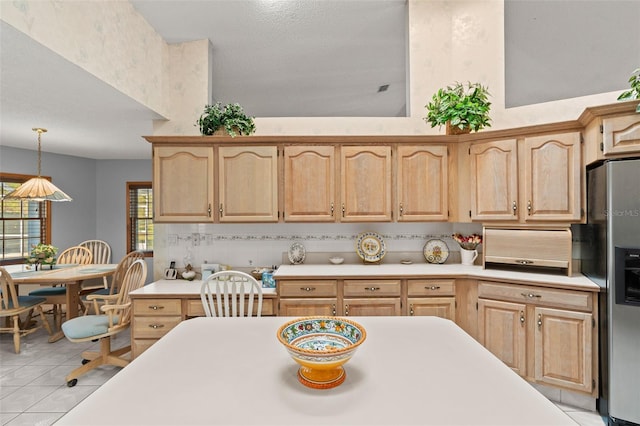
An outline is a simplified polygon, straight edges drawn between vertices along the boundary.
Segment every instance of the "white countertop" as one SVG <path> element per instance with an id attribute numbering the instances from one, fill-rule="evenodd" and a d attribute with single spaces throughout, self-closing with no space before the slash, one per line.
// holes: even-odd
<path id="1" fill-rule="evenodd" d="M 321 264 L 281 265 L 274 274 L 274 279 L 307 278 L 342 278 L 370 276 L 372 278 L 401 278 L 406 277 L 417 278 L 445 277 L 460 278 L 508 280 L 512 282 L 539 283 L 539 284 L 558 285 L 579 289 L 599 291 L 599 286 L 580 273 L 575 273 L 571 276 L 533 273 L 489 269 L 485 269 L 481 266 L 470 266 L 459 264 L 421 264 L 415 263 L 410 265 L 396 264 L 351 264 L 335 265 Z"/>
<path id="2" fill-rule="evenodd" d="M 569 417 L 451 321 L 433 317 L 398 317 L 353 317 L 366 328 L 367 338 L 345 366 L 346 381 L 336 388 L 325 390 L 306 389 L 297 379 L 297 365 L 276 338 L 277 329 L 291 318 L 280 317 L 244 318 L 195 318 L 181 323 L 58 421 L 58 425 L 239 425 L 495 425 L 576 425 Z"/>
<path id="3" fill-rule="evenodd" d="M 202 280 L 194 280 L 190 281 L 184 280 L 168 280 L 162 279 L 146 285 L 130 293 L 135 296 L 169 296 L 174 295 L 178 296 L 191 295 L 200 295 Z M 276 295 L 276 288 L 262 288 L 263 295 Z"/>

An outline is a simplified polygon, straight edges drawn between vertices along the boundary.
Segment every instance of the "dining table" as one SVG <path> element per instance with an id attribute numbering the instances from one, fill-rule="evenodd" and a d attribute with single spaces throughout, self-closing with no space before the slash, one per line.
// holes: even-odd
<path id="1" fill-rule="evenodd" d="M 275 336 L 279 327 L 293 318 L 287 317 L 218 318 L 194 318 L 182 322 L 61 418 L 56 425 L 412 425 L 576 425 L 573 420 L 454 323 L 438 317 L 348 317 L 366 328 L 366 338 L 345 366 L 346 380 L 332 389 L 315 389 L 304 386 L 297 378 L 298 366 Z"/>
<path id="2" fill-rule="evenodd" d="M 66 320 L 77 317 L 79 313 L 80 293 L 83 281 L 90 279 L 107 277 L 114 274 L 118 264 L 85 264 L 81 265 L 73 264 L 61 264 L 59 265 L 54 265 L 50 268 L 46 266 L 37 269 L 32 265 L 9 265 L 5 268 L 12 278 L 13 282 L 17 285 L 31 284 L 42 285 L 47 285 L 62 284 L 66 285 Z M 64 337 L 62 331 L 58 331 L 48 339 L 50 342 L 54 342 Z"/>

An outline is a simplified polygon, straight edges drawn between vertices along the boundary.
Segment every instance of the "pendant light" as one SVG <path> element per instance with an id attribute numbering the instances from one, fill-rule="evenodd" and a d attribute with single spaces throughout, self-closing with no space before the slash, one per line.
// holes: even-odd
<path id="1" fill-rule="evenodd" d="M 3 197 L 3 199 L 19 199 L 37 201 L 70 201 L 73 199 L 47 180 L 41 176 L 41 134 L 47 132 L 47 129 L 41 128 L 33 128 L 32 130 L 38 133 L 38 173 L 37 177 L 31 178 L 16 189 Z"/>

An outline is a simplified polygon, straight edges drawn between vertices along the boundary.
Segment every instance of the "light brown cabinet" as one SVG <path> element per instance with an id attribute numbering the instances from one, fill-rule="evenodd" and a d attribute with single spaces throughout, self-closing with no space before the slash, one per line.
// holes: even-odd
<path id="1" fill-rule="evenodd" d="M 471 219 L 475 221 L 540 222 L 546 221 L 565 222 L 576 222 L 581 220 L 582 193 L 581 188 L 581 152 L 580 135 L 577 131 L 559 134 L 525 137 L 520 144 L 518 139 L 512 139 L 472 144 L 469 151 L 470 157 L 471 191 Z"/>
<path id="2" fill-rule="evenodd" d="M 213 222 L 212 208 L 214 201 L 214 151 L 212 147 L 184 147 L 161 146 L 153 148 L 153 162 L 154 222 Z"/>
<path id="3" fill-rule="evenodd" d="M 455 279 L 435 280 L 409 279 L 407 283 L 407 315 L 412 316 L 436 316 L 456 321 Z"/>
<path id="4" fill-rule="evenodd" d="M 394 316 L 401 315 L 401 280 L 373 280 L 359 279 L 357 280 L 344 280 L 343 287 L 344 295 L 343 304 L 344 306 L 343 311 L 345 316 Z"/>
<path id="5" fill-rule="evenodd" d="M 446 221 L 448 217 L 448 150 L 446 145 L 424 145 L 422 146 L 398 146 L 397 153 L 396 184 L 397 208 L 397 221 Z"/>
<path id="6" fill-rule="evenodd" d="M 603 145 L 602 150 L 605 156 L 611 155 L 640 153 L 640 114 L 634 112 L 634 114 L 605 118 L 602 121 L 602 135 Z"/>
<path id="7" fill-rule="evenodd" d="M 279 316 L 298 316 L 321 315 L 338 315 L 337 280 L 310 280 L 297 280 L 278 282 L 279 304 Z"/>
<path id="8" fill-rule="evenodd" d="M 342 146 L 340 152 L 341 188 L 341 222 L 387 222 L 392 220 L 391 191 L 392 174 L 391 165 L 391 146 Z"/>
<path id="9" fill-rule="evenodd" d="M 278 171 L 277 146 L 263 146 L 259 147 L 247 146 L 231 147 L 225 146 L 219 148 L 218 161 L 219 203 L 218 207 L 219 219 L 220 223 L 235 222 L 277 222 L 279 217 L 278 210 Z"/>
<path id="10" fill-rule="evenodd" d="M 478 287 L 478 319 L 479 341 L 506 364 L 519 374 L 529 380 L 595 395 L 597 391 L 595 380 L 597 376 L 597 366 L 595 355 L 597 335 L 594 300 L 591 292 L 506 284 L 481 281 Z"/>
<path id="11" fill-rule="evenodd" d="M 177 325 L 183 320 L 182 311 L 182 304 L 180 299 L 145 299 L 133 300 L 133 308 L 131 332 L 132 352 L 132 359 L 138 356 Z"/>
<path id="12" fill-rule="evenodd" d="M 334 222 L 336 218 L 335 210 L 336 190 L 336 173 L 335 146 L 284 146 L 284 221 L 289 222 Z"/>

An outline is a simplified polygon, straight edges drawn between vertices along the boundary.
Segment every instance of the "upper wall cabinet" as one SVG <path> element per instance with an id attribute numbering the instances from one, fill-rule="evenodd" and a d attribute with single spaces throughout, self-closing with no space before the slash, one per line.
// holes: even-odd
<path id="1" fill-rule="evenodd" d="M 542 221 L 575 222 L 581 220 L 581 148 L 579 131 L 542 136 L 526 137 L 522 140 L 512 139 L 474 144 L 470 147 L 471 193 L 471 219 L 479 221 L 509 221 L 531 222 Z"/>
<path id="2" fill-rule="evenodd" d="M 446 145 L 426 145 L 422 146 L 398 146 L 396 188 L 397 200 L 397 221 L 446 221 L 448 217 L 448 151 Z"/>
<path id="3" fill-rule="evenodd" d="M 571 221 L 579 221 L 581 217 L 581 159 L 580 134 L 576 132 L 562 134 L 524 138 L 524 200 L 526 204 L 525 221 L 536 220 Z"/>
<path id="4" fill-rule="evenodd" d="M 512 139 L 475 144 L 470 147 L 471 207 L 471 219 L 477 221 L 513 221 L 518 219 L 518 172 L 517 139 Z"/>
<path id="5" fill-rule="evenodd" d="M 218 157 L 219 204 L 218 208 L 219 222 L 278 222 L 278 177 L 277 146 L 262 146 L 258 147 L 246 146 L 235 147 L 225 146 L 219 148 Z"/>
<path id="6" fill-rule="evenodd" d="M 185 147 L 159 146 L 154 148 L 153 163 L 154 221 L 159 222 L 213 222 L 212 208 L 214 201 L 214 151 L 212 147 Z"/>
<path id="7" fill-rule="evenodd" d="M 603 155 L 636 153 L 640 152 L 640 114 L 636 113 L 634 114 L 602 119 L 603 145 Z"/>
<path id="8" fill-rule="evenodd" d="M 336 185 L 335 178 L 336 174 L 335 147 L 331 146 L 284 146 L 284 220 L 288 222 L 334 222 L 336 218 L 335 205 L 336 195 Z"/>
<path id="9" fill-rule="evenodd" d="M 391 203 L 391 146 L 342 146 L 341 151 L 341 222 L 383 222 L 392 220 Z"/>

